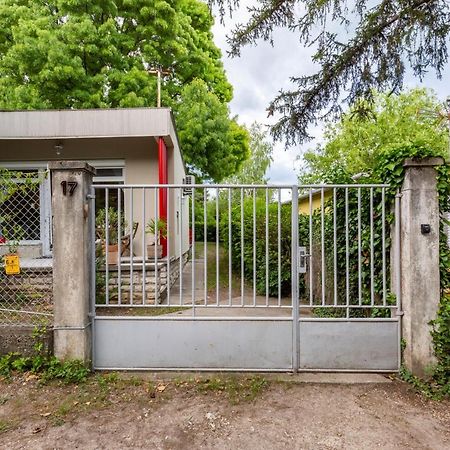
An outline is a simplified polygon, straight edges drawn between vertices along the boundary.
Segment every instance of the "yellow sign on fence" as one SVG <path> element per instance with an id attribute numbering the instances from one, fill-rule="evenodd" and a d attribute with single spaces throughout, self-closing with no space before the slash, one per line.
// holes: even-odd
<path id="1" fill-rule="evenodd" d="M 18 255 L 6 255 L 5 257 L 4 255 L 5 268 L 6 274 L 9 275 L 20 274 L 20 270 L 19 257 Z"/>

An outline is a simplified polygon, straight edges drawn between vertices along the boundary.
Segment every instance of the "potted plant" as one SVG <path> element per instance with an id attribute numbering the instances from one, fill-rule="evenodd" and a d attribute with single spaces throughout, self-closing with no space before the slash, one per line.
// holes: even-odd
<path id="1" fill-rule="evenodd" d="M 165 239 L 167 236 L 167 224 L 166 220 L 160 218 L 156 220 L 152 219 L 148 222 L 146 227 L 145 232 L 153 236 L 154 240 L 152 244 L 147 245 L 147 254 L 148 258 L 155 258 L 155 252 L 157 257 L 158 258 L 162 258 L 162 251 L 163 249 L 160 243 L 161 238 Z"/>
<path id="2" fill-rule="evenodd" d="M 118 239 L 118 234 L 119 216 L 118 211 L 111 207 L 109 207 L 106 211 L 106 207 L 99 210 L 96 216 L 96 237 L 101 240 L 102 250 L 104 255 L 108 254 L 108 258 L 107 263 L 111 265 L 116 265 L 118 262 L 118 254 L 119 250 Z M 124 233 L 127 225 L 123 213 L 121 216 L 121 234 Z M 108 241 L 107 252 L 106 249 L 106 237 L 107 239 L 106 216 L 107 211 L 108 212 Z"/>

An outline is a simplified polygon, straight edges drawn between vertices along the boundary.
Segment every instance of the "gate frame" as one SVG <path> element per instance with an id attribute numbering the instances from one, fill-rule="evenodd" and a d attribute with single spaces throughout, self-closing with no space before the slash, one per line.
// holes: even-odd
<path id="1" fill-rule="evenodd" d="M 97 315 L 96 311 L 95 290 L 96 269 L 95 260 L 95 190 L 104 186 L 91 186 L 91 193 L 88 197 L 90 204 L 90 219 L 92 224 L 90 237 L 93 246 L 91 264 L 91 304 L 92 330 L 93 337 L 92 344 L 92 359 L 95 370 L 162 370 L 247 371 L 283 371 L 290 370 L 295 373 L 300 371 L 339 372 L 387 372 L 398 371 L 400 364 L 400 356 L 401 304 L 400 277 L 396 278 L 397 302 L 396 307 L 390 310 L 397 311 L 396 318 L 384 319 L 352 319 L 348 318 L 340 320 L 333 318 L 316 320 L 301 317 L 301 309 L 299 303 L 299 278 L 298 243 L 299 216 L 298 193 L 299 189 L 318 187 L 323 188 L 329 185 L 314 185 L 310 186 L 286 185 L 282 188 L 292 189 L 291 234 L 292 256 L 291 263 L 292 285 L 291 289 L 292 299 L 292 314 L 290 319 L 268 318 L 264 320 L 285 321 L 290 320 L 292 324 L 292 363 L 290 369 L 283 368 L 205 367 L 96 367 L 97 356 L 96 341 L 96 320 L 137 320 L 126 316 L 116 316 L 112 319 Z M 398 322 L 397 348 L 398 362 L 396 369 L 365 369 L 313 368 L 309 369 L 301 368 L 300 354 L 301 356 L 300 328 L 302 322 L 313 322 L 311 321 L 332 323 L 345 322 Z M 194 317 L 178 318 L 178 320 L 198 322 L 248 321 L 254 321 L 256 318 L 244 317 L 222 317 L 218 318 L 206 317 Z M 121 189 L 132 188 L 187 188 L 215 189 L 218 185 L 120 185 Z M 395 201 L 396 223 L 395 234 L 399 236 L 400 225 L 400 196 L 397 194 Z M 276 189 L 278 186 L 264 185 L 237 185 L 233 186 L 219 185 L 224 188 L 253 188 Z M 369 187 L 389 187 L 385 185 L 330 185 L 332 187 L 346 188 Z M 399 257 L 400 241 L 398 237 L 394 253 L 394 263 L 399 271 Z M 139 320 L 158 321 L 168 320 L 158 316 L 156 317 L 140 317 Z"/>

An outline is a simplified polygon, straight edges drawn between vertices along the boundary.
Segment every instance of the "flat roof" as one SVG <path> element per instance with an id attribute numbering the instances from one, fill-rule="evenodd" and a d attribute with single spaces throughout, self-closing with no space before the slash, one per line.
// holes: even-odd
<path id="1" fill-rule="evenodd" d="M 172 113 L 170 108 L 120 108 L 114 109 L 59 110 L 7 111 L 0 111 L 0 139 L 68 139 L 122 137 L 155 137 L 159 136 L 170 139 L 173 146 L 178 147 L 178 141 Z"/>

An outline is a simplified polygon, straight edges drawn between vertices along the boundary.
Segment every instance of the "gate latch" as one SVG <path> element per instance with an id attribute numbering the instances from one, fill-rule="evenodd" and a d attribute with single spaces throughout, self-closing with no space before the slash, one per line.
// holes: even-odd
<path id="1" fill-rule="evenodd" d="M 305 247 L 298 247 L 298 272 L 301 273 L 306 273 L 307 269 L 307 258 L 311 256 L 307 253 L 307 248 Z"/>

